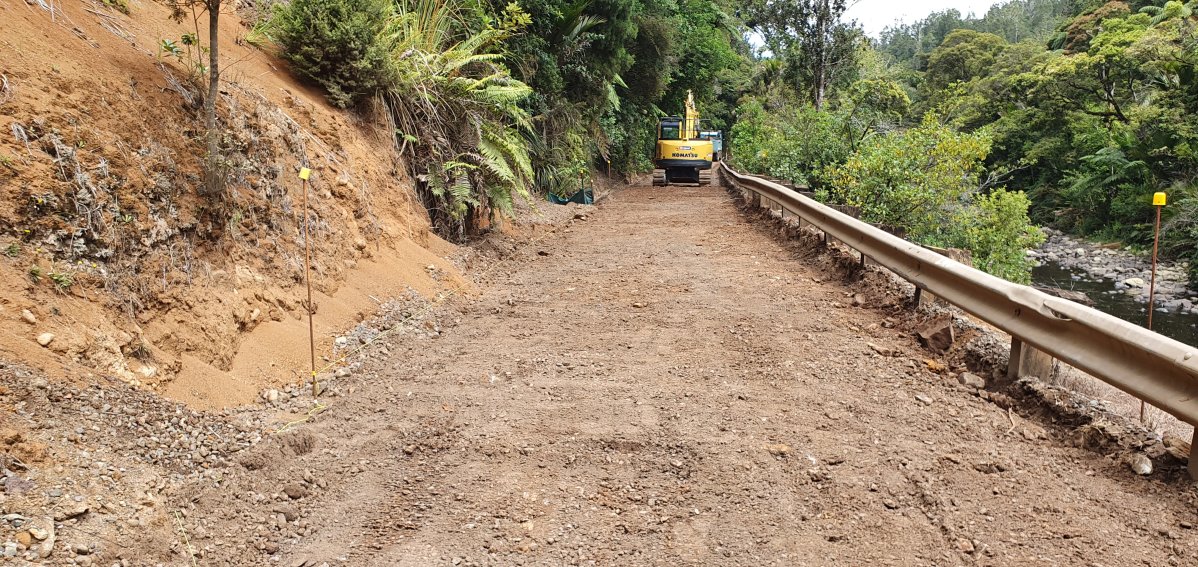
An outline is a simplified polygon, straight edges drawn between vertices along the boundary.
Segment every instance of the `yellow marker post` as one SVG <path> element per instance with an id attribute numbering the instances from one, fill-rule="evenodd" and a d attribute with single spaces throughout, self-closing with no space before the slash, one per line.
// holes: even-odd
<path id="1" fill-rule="evenodd" d="M 301 167 L 299 174 L 303 187 L 303 195 L 302 206 L 303 212 L 302 231 L 305 247 L 305 279 L 307 290 L 307 305 L 309 324 L 311 377 L 312 393 L 314 400 L 318 394 L 317 375 L 316 371 L 313 314 L 312 291 L 310 281 L 310 242 L 308 226 L 308 183 L 311 173 L 309 168 Z"/>
<path id="2" fill-rule="evenodd" d="M 1147 328 L 1152 329 L 1153 314 L 1155 307 L 1154 298 L 1157 261 L 1161 220 L 1161 212 L 1163 208 L 1167 203 L 1167 195 L 1163 192 L 1156 192 L 1153 196 L 1152 204 L 1156 209 L 1156 215 L 1154 235 L 1154 245 L 1152 255 L 1152 263 L 1150 283 L 1150 292 L 1148 305 Z M 1140 414 L 1140 421 L 1143 423 L 1145 415 L 1145 403 L 1141 399 Z"/>

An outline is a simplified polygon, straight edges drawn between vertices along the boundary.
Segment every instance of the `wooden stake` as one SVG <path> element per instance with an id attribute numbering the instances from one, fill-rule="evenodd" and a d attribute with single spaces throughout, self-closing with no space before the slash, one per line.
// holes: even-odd
<path id="1" fill-rule="evenodd" d="M 302 207 L 303 211 L 303 235 L 305 247 L 305 281 L 307 289 L 307 303 L 310 345 L 311 386 L 313 398 L 318 396 L 317 374 L 316 370 L 312 291 L 310 279 L 310 240 L 308 214 L 308 179 L 311 171 L 307 168 L 301 168 L 300 177 L 302 181 L 303 189 Z"/>
<path id="2" fill-rule="evenodd" d="M 1152 262 L 1150 282 L 1147 322 L 1147 328 L 1152 331 L 1153 320 L 1156 271 L 1162 208 L 1166 203 L 1166 193 L 1159 192 L 1154 194 L 1153 199 L 1153 204 L 1156 209 L 1156 214 L 1154 234 L 1154 243 L 1152 255 Z M 1145 402 L 1141 398 L 1140 405 L 1140 420 L 1142 424 L 1145 419 Z"/>

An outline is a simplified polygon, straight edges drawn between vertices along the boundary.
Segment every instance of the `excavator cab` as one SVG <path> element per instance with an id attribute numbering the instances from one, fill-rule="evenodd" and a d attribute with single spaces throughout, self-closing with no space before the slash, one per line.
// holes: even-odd
<path id="1" fill-rule="evenodd" d="M 659 120 L 654 161 L 655 166 L 654 185 L 663 186 L 675 183 L 693 183 L 701 185 L 709 185 L 714 151 L 712 141 L 701 138 L 699 129 L 700 123 L 699 114 L 694 104 L 693 95 L 688 92 L 685 117 L 667 116 Z"/>

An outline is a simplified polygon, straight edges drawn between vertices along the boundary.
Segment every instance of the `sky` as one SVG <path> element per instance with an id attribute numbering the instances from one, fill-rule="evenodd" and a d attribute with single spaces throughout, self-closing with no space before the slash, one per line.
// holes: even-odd
<path id="1" fill-rule="evenodd" d="M 868 35 L 875 37 L 887 26 L 894 24 L 896 20 L 901 20 L 905 23 L 912 23 L 923 18 L 932 12 L 955 8 L 964 16 L 972 12 L 975 16 L 982 16 L 996 0 L 854 0 L 847 0 L 852 4 L 845 14 L 844 19 L 849 20 L 855 19 L 860 23 Z"/>

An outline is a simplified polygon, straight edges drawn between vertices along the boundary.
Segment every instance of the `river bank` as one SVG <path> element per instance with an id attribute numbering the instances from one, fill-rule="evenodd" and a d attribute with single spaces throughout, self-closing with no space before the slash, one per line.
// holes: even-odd
<path id="1" fill-rule="evenodd" d="M 1053 229 L 1045 228 L 1046 240 L 1041 248 L 1027 252 L 1029 256 L 1041 264 L 1054 263 L 1075 273 L 1070 281 L 1076 282 L 1088 279 L 1096 283 L 1101 280 L 1108 280 L 1113 283 L 1111 291 L 1125 294 L 1140 304 L 1147 304 L 1151 274 L 1151 258 L 1147 255 L 1137 253 L 1117 245 L 1088 242 Z M 1157 267 L 1155 297 L 1157 311 L 1198 314 L 1198 292 L 1188 288 L 1187 262 L 1160 261 Z M 1071 289 L 1070 285 L 1057 285 L 1064 289 Z M 1051 286 L 1049 282 L 1036 282 Z"/>
<path id="2" fill-rule="evenodd" d="M 1119 246 L 1090 242 L 1050 229 L 1044 229 L 1047 239 L 1042 247 L 1026 254 L 1039 264 L 1032 270 L 1033 285 L 1084 293 L 1098 309 L 1137 324 L 1147 324 L 1148 283 L 1151 277 L 1151 257 Z M 1198 292 L 1187 288 L 1186 262 L 1162 262 L 1158 264 L 1153 329 L 1164 335 L 1187 344 L 1198 345 Z"/>

